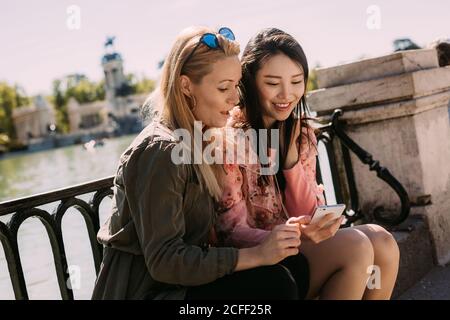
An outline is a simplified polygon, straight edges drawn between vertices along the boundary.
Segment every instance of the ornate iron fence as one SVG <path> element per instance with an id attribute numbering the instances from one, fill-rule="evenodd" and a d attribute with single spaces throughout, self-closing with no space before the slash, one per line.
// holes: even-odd
<path id="1" fill-rule="evenodd" d="M 44 226 L 50 241 L 60 293 L 64 300 L 73 300 L 73 292 L 67 284 L 69 279 L 68 268 L 62 233 L 62 220 L 68 209 L 73 208 L 77 209 L 83 217 L 86 224 L 95 265 L 96 273 L 98 273 L 102 257 L 102 247 L 96 240 L 96 234 L 99 229 L 99 208 L 103 199 L 108 196 L 112 196 L 113 176 L 103 179 L 63 189 L 0 203 L 0 217 L 13 213 L 11 218 L 6 224 L 0 221 L 0 240 L 3 246 L 14 293 L 16 299 L 29 299 L 18 247 L 18 231 L 23 222 L 32 216 L 38 218 Z M 52 214 L 36 207 L 56 201 L 60 201 Z M 95 192 L 89 203 L 76 197 L 78 196 Z"/>

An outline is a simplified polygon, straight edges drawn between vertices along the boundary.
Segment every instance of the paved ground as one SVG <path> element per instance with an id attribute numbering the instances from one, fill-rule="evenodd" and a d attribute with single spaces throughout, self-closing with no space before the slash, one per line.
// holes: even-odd
<path id="1" fill-rule="evenodd" d="M 421 280 L 414 286 L 408 290 L 403 294 L 396 299 L 401 300 L 450 300 L 450 264 L 444 267 L 435 267 Z"/>

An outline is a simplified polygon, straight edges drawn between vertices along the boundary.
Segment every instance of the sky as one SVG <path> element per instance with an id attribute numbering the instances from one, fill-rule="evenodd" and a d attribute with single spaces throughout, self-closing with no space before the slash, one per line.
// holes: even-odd
<path id="1" fill-rule="evenodd" d="M 450 38 L 450 0 L 432 0 L 416 2 L 401 0 L 345 0 L 337 1 L 271 0 L 229 0 L 225 1 L 181 0 L 150 1 L 136 0 L 121 1 L 115 0 L 70 0 L 8 1 L 0 0 L 0 81 L 21 85 L 29 95 L 50 93 L 52 80 L 73 73 L 81 73 L 96 81 L 102 78 L 101 58 L 105 51 L 103 44 L 107 36 L 116 36 L 115 48 L 123 56 L 125 72 L 155 78 L 159 76 L 158 63 L 165 57 L 179 32 L 190 25 L 204 25 L 214 28 L 227 26 L 233 29 L 242 51 L 249 38 L 264 27 L 276 27 L 289 33 L 297 39 L 304 49 L 311 67 L 319 65 L 326 67 L 357 60 L 363 57 L 373 57 L 393 52 L 393 39 L 408 37 L 422 47 L 439 37 Z"/>

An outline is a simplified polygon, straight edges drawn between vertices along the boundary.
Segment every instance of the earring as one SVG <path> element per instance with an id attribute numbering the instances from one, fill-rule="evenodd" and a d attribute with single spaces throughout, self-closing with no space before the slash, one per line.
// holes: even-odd
<path id="1" fill-rule="evenodd" d="M 197 104 L 195 97 L 196 96 L 191 95 L 193 96 L 190 96 L 190 98 L 192 102 L 192 106 L 190 108 L 192 112 L 195 108 Z"/>
<path id="2" fill-rule="evenodd" d="M 296 106 L 293 111 L 293 118 L 296 119 L 300 119 L 301 117 L 301 110 L 300 106 L 301 102 L 299 102 Z"/>

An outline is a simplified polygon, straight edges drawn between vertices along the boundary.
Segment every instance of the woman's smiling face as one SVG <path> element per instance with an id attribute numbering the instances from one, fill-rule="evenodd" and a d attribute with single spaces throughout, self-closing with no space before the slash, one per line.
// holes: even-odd
<path id="1" fill-rule="evenodd" d="M 199 84 L 191 83 L 192 92 L 195 97 L 197 104 L 193 111 L 194 117 L 198 120 L 202 121 L 207 127 L 221 127 L 225 126 L 230 110 L 239 103 L 239 95 L 237 87 L 241 77 L 241 66 L 238 56 L 230 56 L 222 59 L 212 64 L 212 70 L 209 74 L 205 75 Z"/>
<path id="2" fill-rule="evenodd" d="M 261 66 L 256 75 L 256 84 L 259 100 L 262 110 L 262 119 L 266 128 L 271 127 L 277 121 L 284 121 L 289 117 L 295 107 L 299 102 L 305 92 L 304 73 L 302 67 L 284 54 L 280 53 L 267 59 Z"/>

